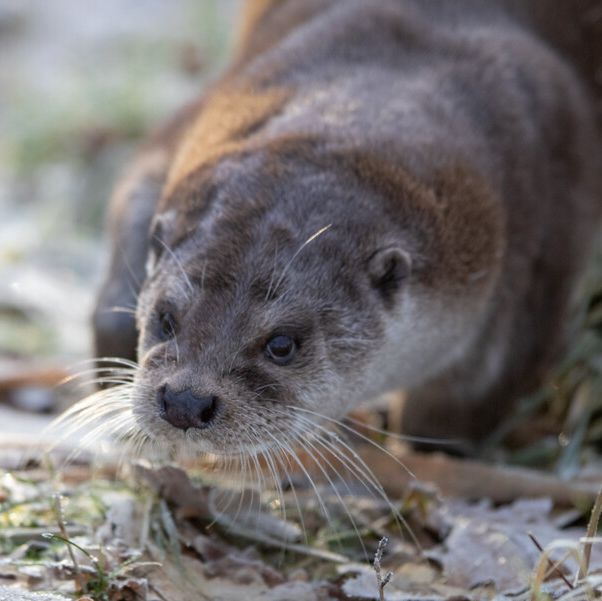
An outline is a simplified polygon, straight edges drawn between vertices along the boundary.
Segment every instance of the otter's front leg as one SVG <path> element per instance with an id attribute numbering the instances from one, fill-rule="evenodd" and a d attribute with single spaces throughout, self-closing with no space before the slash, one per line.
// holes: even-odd
<path id="1" fill-rule="evenodd" d="M 93 317 L 95 353 L 97 357 L 118 357 L 136 360 L 138 333 L 136 329 L 135 314 L 140 289 L 145 279 L 150 225 L 178 144 L 191 121 L 195 118 L 203 101 L 199 98 L 180 109 L 173 118 L 151 135 L 125 173 L 110 200 L 108 216 L 108 228 L 111 247 L 108 269 L 98 294 Z"/>
<path id="2" fill-rule="evenodd" d="M 169 154 L 161 148 L 153 148 L 141 154 L 127 171 L 111 200 L 108 220 L 111 248 L 109 267 L 98 296 L 93 316 L 95 351 L 97 357 L 119 357 L 136 360 L 137 337 L 135 314 L 138 294 L 144 280 L 148 246 L 149 225 L 162 189 L 169 163 Z"/>
<path id="3" fill-rule="evenodd" d="M 404 408 L 402 422 L 402 431 L 405 435 L 418 438 L 412 443 L 416 449 L 427 451 L 443 451 L 449 454 L 465 456 L 474 456 L 477 451 L 479 441 L 499 424 L 507 413 L 511 404 L 508 397 L 503 389 L 491 391 L 487 398 L 471 398 L 454 389 L 455 381 L 442 379 L 408 395 Z"/>

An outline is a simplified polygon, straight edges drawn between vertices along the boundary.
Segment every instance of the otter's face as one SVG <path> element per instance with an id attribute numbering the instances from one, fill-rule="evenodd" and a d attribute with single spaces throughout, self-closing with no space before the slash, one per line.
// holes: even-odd
<path id="1" fill-rule="evenodd" d="M 316 195 L 301 212 L 293 195 L 281 200 L 238 198 L 226 185 L 224 191 L 218 191 L 192 233 L 173 243 L 177 217 L 171 210 L 155 219 L 149 274 L 140 296 L 138 310 L 139 346 L 134 413 L 141 428 L 153 439 L 174 446 L 182 445 L 217 454 L 247 453 L 294 442 L 321 415 L 339 418 L 377 387 L 366 374 L 385 350 L 385 333 L 390 327 L 388 320 L 402 308 L 410 269 L 410 255 L 382 232 L 366 231 L 360 209 L 353 212 L 354 219 L 324 211 L 324 199 Z"/>

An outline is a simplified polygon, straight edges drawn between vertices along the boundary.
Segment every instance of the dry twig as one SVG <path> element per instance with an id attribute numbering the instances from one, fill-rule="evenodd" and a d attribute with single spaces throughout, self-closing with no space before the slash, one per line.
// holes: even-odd
<path id="1" fill-rule="evenodd" d="M 565 583 L 572 591 L 574 587 L 570 581 L 565 576 L 560 569 L 560 565 L 562 565 L 562 562 L 558 562 L 554 563 L 550 558 L 547 558 L 548 563 L 552 571 L 556 573 Z M 536 538 L 531 532 L 527 532 L 529 537 L 536 547 L 542 554 L 545 553 L 545 550 Z"/>
<path id="2" fill-rule="evenodd" d="M 376 575 L 380 601 L 385 601 L 384 590 L 385 586 L 389 583 L 393 575 L 393 573 L 389 571 L 384 576 L 382 575 L 381 562 L 384 551 L 389 541 L 388 537 L 383 537 L 379 542 L 377 549 L 375 553 L 373 565 Z"/>
<path id="3" fill-rule="evenodd" d="M 584 560 L 577 577 L 578 581 L 583 580 L 588 574 L 591 557 L 591 552 L 593 543 L 592 541 L 596 536 L 602 513 L 602 488 L 601 488 L 594 504 L 588 525 L 585 541 L 583 543 L 583 556 Z"/>
<path id="4" fill-rule="evenodd" d="M 85 589 L 85 583 L 78 563 L 72 548 L 71 544 L 69 544 L 69 536 L 64 521 L 63 512 L 60 493 L 54 496 L 56 516 L 58 527 L 62 537 L 66 542 L 66 546 L 73 566 L 74 574 L 76 580 L 79 588 L 82 593 Z"/>

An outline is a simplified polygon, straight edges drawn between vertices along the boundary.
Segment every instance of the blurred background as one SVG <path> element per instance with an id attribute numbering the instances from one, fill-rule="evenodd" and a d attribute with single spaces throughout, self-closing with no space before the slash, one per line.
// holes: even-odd
<path id="1" fill-rule="evenodd" d="M 108 0 L 85 2 L 77 0 L 0 0 L 0 441 L 35 433 L 48 419 L 28 416 L 18 410 L 51 411 L 76 393 L 51 387 L 64 369 L 91 355 L 91 331 L 89 320 L 93 299 L 108 254 L 103 235 L 104 213 L 113 184 L 142 136 L 188 100 L 196 96 L 223 66 L 234 38 L 239 0 Z"/>

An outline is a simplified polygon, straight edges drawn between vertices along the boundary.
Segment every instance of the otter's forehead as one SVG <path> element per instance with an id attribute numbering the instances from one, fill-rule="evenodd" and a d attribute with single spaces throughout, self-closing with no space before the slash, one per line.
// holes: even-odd
<path id="1" fill-rule="evenodd" d="M 292 159 L 278 149 L 268 148 L 251 155 L 235 156 L 223 160 L 212 168 L 198 171 L 161 206 L 155 219 L 151 237 L 159 238 L 196 272 L 201 271 L 205 278 L 217 272 L 225 276 L 243 265 L 248 269 L 248 276 L 269 281 L 275 268 L 282 267 L 301 246 L 311 238 L 312 242 L 294 262 L 300 265 L 321 248 L 324 262 L 341 257 L 341 253 L 354 252 L 355 244 L 344 244 L 345 231 L 352 220 L 362 222 L 360 209 L 342 213 L 340 209 L 341 201 L 348 206 L 356 199 L 337 173 Z M 328 226 L 332 226 L 329 232 L 312 238 Z M 355 243 L 362 228 L 354 233 Z"/>
<path id="2" fill-rule="evenodd" d="M 338 236 L 329 223 L 315 229 L 303 226 L 274 214 L 266 213 L 259 219 L 242 219 L 246 224 L 244 233 L 237 233 L 240 223 L 235 217 L 218 219 L 205 225 L 176 250 L 184 270 L 166 276 L 180 278 L 187 277 L 195 289 L 219 303 L 255 303 L 266 307 L 286 293 L 289 299 L 279 310 L 291 309 L 293 300 L 298 297 L 302 299 L 313 289 L 319 291 L 325 284 L 332 283 L 336 271 L 340 271 L 346 261 L 345 253 L 338 243 Z"/>
<path id="3" fill-rule="evenodd" d="M 289 199 L 277 203 L 267 194 L 257 201 L 248 200 L 242 196 L 239 186 L 225 185 L 215 193 L 212 203 L 188 237 L 174 246 L 166 245 L 170 252 L 163 252 L 150 279 L 144 299 L 147 312 L 162 303 L 175 307 L 180 314 L 190 316 L 190 327 L 195 329 L 195 339 L 231 340 L 234 346 L 244 346 L 244 338 L 261 339 L 280 327 L 290 330 L 308 330 L 327 310 L 332 320 L 332 310 L 348 311 L 354 304 L 362 302 L 361 280 L 356 277 L 363 257 L 356 240 L 350 245 L 348 234 L 340 219 L 328 222 L 333 217 L 325 210 L 322 197 Z M 316 214 L 306 214 L 306 206 L 312 207 Z M 271 192 L 282 193 L 282 187 Z"/>

